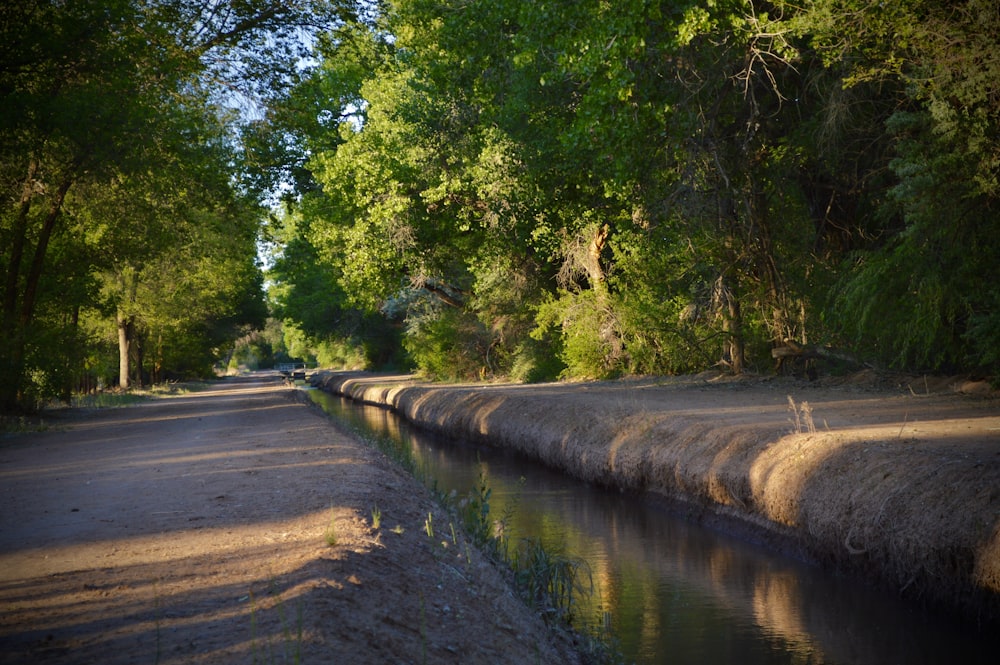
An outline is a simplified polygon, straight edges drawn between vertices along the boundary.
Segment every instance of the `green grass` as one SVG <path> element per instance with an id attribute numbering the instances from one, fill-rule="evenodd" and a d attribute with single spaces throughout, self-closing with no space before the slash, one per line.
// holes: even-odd
<path id="1" fill-rule="evenodd" d="M 213 383 L 200 381 L 188 382 L 166 382 L 143 388 L 133 388 L 126 390 L 114 389 L 82 394 L 73 395 L 69 404 L 70 408 L 115 408 L 131 406 L 155 398 L 170 397 L 190 394 L 202 391 L 210 387 Z"/>
<path id="2" fill-rule="evenodd" d="M 578 625 L 577 611 L 582 601 L 594 593 L 592 574 L 586 561 L 581 558 L 571 557 L 534 539 L 523 537 L 513 549 L 505 527 L 513 520 L 517 499 L 511 502 L 497 520 L 492 516 L 490 502 L 492 492 L 483 467 L 476 485 L 463 499 L 437 493 L 439 501 L 458 518 L 466 536 L 465 547 L 471 543 L 484 554 L 510 571 L 514 588 L 528 606 L 534 608 L 549 625 L 570 627 L 579 635 L 579 647 L 589 662 L 609 665 L 625 662 L 612 631 L 610 614 L 606 613 L 597 621 L 585 621 Z M 458 545 L 455 528 L 452 522 L 452 540 Z"/>
<path id="3" fill-rule="evenodd" d="M 65 409 L 109 409 L 129 407 L 153 399 L 183 395 L 201 391 L 211 386 L 212 382 L 179 382 L 162 383 L 146 388 L 122 391 L 117 389 L 81 394 L 73 394 L 68 404 L 61 402 L 53 402 L 34 413 L 20 415 L 12 414 L 0 414 L 0 437 L 17 434 L 46 431 L 51 429 L 52 414 Z"/>
<path id="4" fill-rule="evenodd" d="M 290 663 L 297 665 L 302 663 L 302 645 L 304 637 L 304 618 L 301 603 L 296 603 L 296 613 L 294 626 L 287 615 L 285 603 L 279 599 L 274 609 L 278 615 L 281 635 L 280 644 L 276 644 L 270 636 L 260 635 L 261 631 L 258 618 L 259 609 L 252 589 L 248 597 L 251 604 L 250 611 L 252 659 L 253 664 Z M 277 594 L 272 579 L 267 593 L 269 597 Z"/>
<path id="5" fill-rule="evenodd" d="M 446 496 L 437 493 L 440 502 L 454 515 L 458 517 L 466 536 L 480 551 L 512 571 L 514 585 L 528 605 L 540 612 L 545 619 L 554 624 L 571 625 L 581 599 L 592 595 L 594 587 L 589 566 L 583 559 L 571 557 L 547 547 L 539 541 L 528 538 L 521 539 L 516 548 L 511 549 L 506 527 L 512 520 L 517 501 L 512 501 L 498 520 L 493 517 L 490 504 L 492 494 L 485 468 L 481 468 L 480 475 L 475 487 L 458 501 L 454 495 Z M 433 534 L 430 514 L 424 526 L 429 538 Z M 452 539 L 458 546 L 456 528 L 452 522 Z"/>
<path id="6" fill-rule="evenodd" d="M 149 400 L 151 395 L 143 391 L 115 391 L 111 392 L 100 392 L 73 396 L 70 403 L 70 408 L 117 408 L 130 406 Z"/>
<path id="7" fill-rule="evenodd" d="M 575 610 L 580 598 L 592 595 L 594 588 L 590 568 L 584 560 L 567 556 L 558 551 L 547 548 L 539 541 L 532 539 L 523 539 L 506 560 L 513 571 L 516 586 L 530 606 L 539 611 L 547 621 L 559 624 L 572 625 L 575 617 Z"/>
<path id="8" fill-rule="evenodd" d="M 0 436 L 12 435 L 33 432 L 40 432 L 50 430 L 50 426 L 42 417 L 35 415 L 31 416 L 21 415 L 0 415 Z"/>
<path id="9" fill-rule="evenodd" d="M 373 434 L 355 425 L 347 425 L 356 436 L 381 452 L 427 486 L 440 505 L 451 514 L 462 528 L 457 530 L 454 522 L 450 522 L 452 543 L 460 553 L 464 544 L 467 561 L 471 561 L 470 544 L 489 558 L 511 571 L 512 580 L 517 591 L 528 605 L 536 609 L 547 622 L 572 628 L 576 610 L 582 598 L 593 593 L 594 588 L 590 569 L 583 559 L 573 558 L 546 548 L 541 542 L 524 538 L 512 552 L 505 526 L 511 522 L 517 501 L 512 502 L 498 519 L 493 516 L 490 505 L 492 493 L 484 467 L 475 486 L 461 499 L 456 492 L 445 494 L 437 489 L 437 482 L 419 469 L 414 454 L 408 446 L 388 435 Z M 576 631 L 581 639 L 581 648 L 589 654 L 591 663 L 621 663 L 621 657 L 609 632 L 610 620 L 605 620 L 601 625 L 584 627 L 587 632 Z M 430 540 L 435 540 L 435 531 L 432 514 L 428 513 L 421 528 Z M 379 529 L 381 514 L 376 505 L 372 510 L 373 525 Z M 401 534 L 404 528 L 398 524 L 392 531 Z M 464 542 L 459 544 L 460 533 Z"/>

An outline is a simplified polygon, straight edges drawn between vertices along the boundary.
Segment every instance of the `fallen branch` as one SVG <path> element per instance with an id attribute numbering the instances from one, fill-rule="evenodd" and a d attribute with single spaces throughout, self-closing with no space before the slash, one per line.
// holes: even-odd
<path id="1" fill-rule="evenodd" d="M 850 352 L 829 347 L 813 345 L 802 345 L 790 339 L 784 339 L 783 345 L 772 349 L 771 354 L 773 359 L 777 359 L 779 368 L 785 358 L 797 358 L 805 360 L 822 358 L 841 361 L 857 367 L 872 367 Z"/>

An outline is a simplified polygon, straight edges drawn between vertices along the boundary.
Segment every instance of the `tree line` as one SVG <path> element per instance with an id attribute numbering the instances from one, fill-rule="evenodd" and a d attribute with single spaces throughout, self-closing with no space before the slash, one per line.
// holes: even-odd
<path id="1" fill-rule="evenodd" d="M 1000 359 L 1000 236 L 997 232 L 1000 9 L 988 0 L 808 1 L 502 0 L 16 0 L 0 10 L 0 409 L 23 410 L 95 385 L 126 385 L 208 373 L 221 356 L 265 356 L 278 350 L 329 365 L 416 368 L 432 377 L 542 379 L 687 372 L 721 364 L 733 371 L 774 369 L 774 348 L 841 349 L 837 357 L 909 369 L 976 372 L 996 376 Z"/>
<path id="2" fill-rule="evenodd" d="M 1000 7 L 990 0 L 715 0 L 477 0 L 391 0 L 374 5 L 315 40 L 311 65 L 300 82 L 253 127 L 255 136 L 289 186 L 282 211 L 272 222 L 271 305 L 294 352 L 330 363 L 409 366 L 439 378 L 507 377 L 519 380 L 690 372 L 711 366 L 772 372 L 776 349 L 838 349 L 825 357 L 921 371 L 968 371 L 996 376 L 1000 363 L 1000 222 Z"/>
<path id="3" fill-rule="evenodd" d="M 257 249 L 261 226 L 268 211 L 266 174 L 254 168 L 241 136 L 245 123 L 292 84 L 303 52 L 301 30 L 329 29 L 350 12 L 347 3 L 259 0 L 15 0 L 0 7 L 0 308 L 0 410 L 28 410 L 79 389 L 100 385 L 128 385 L 208 373 L 221 350 L 249 329 L 263 326 L 267 313 Z"/>

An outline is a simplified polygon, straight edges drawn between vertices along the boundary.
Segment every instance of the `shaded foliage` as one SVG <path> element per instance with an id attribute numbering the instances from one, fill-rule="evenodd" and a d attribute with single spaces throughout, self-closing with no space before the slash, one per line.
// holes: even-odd
<path id="1" fill-rule="evenodd" d="M 396 0 L 324 37 L 315 53 L 317 62 L 269 121 L 293 135 L 307 158 L 295 163 L 309 175 L 289 204 L 307 221 L 285 247 L 291 255 L 301 239 L 315 247 L 314 270 L 329 276 L 328 293 L 366 315 L 366 332 L 396 324 L 411 358 L 429 375 L 450 378 L 509 376 L 528 379 L 684 372 L 719 364 L 735 372 L 773 368 L 771 349 L 791 342 L 847 347 L 867 360 L 905 368 L 997 372 L 997 229 L 1000 9 L 985 0 L 872 3 L 862 0 L 667 2 L 655 0 L 509 1 Z M 304 266 L 281 289 L 315 279 Z M 313 316 L 306 306 L 288 315 L 302 325 Z"/>
<path id="2" fill-rule="evenodd" d="M 66 2 L 9 2 L 0 7 L 0 183 L 5 203 L 0 209 L 0 409 L 25 410 L 75 390 L 117 382 L 122 386 L 172 374 L 205 374 L 224 345 L 265 320 L 261 273 L 255 255 L 267 179 L 251 177 L 251 154 L 237 142 L 237 125 L 295 83 L 304 29 L 326 30 L 347 6 L 322 2 L 135 0 L 74 0 Z"/>

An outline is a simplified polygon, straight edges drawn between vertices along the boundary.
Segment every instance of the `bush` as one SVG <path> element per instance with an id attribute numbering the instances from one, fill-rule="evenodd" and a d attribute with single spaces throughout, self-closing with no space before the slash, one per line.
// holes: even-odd
<path id="1" fill-rule="evenodd" d="M 545 340 L 551 329 L 556 328 L 561 332 L 561 344 L 559 360 L 564 364 L 563 378 L 610 378 L 622 371 L 623 349 L 616 319 L 608 303 L 608 296 L 602 291 L 589 290 L 573 292 L 563 290 L 557 298 L 550 299 L 539 307 L 536 319 L 538 326 L 531 336 L 538 341 Z"/>
<path id="2" fill-rule="evenodd" d="M 418 320 L 410 320 L 403 342 L 404 347 L 420 372 L 431 379 L 456 381 L 481 379 L 488 371 L 486 356 L 491 343 L 490 334 L 475 316 L 450 307 L 443 307 L 434 314 L 426 314 Z"/>

